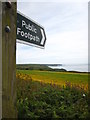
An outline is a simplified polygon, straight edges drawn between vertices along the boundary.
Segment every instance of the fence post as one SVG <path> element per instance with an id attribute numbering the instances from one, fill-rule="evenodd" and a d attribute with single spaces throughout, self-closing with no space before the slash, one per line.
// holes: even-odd
<path id="1" fill-rule="evenodd" d="M 2 118 L 16 118 L 17 116 L 16 110 L 15 107 L 16 91 L 16 30 L 17 14 L 17 2 L 11 2 L 11 6 L 7 3 L 6 2 L 2 2 L 2 40 L 1 38 L 2 42 Z"/>
<path id="2" fill-rule="evenodd" d="M 1 120 L 2 116 L 2 3 L 0 1 L 0 120 Z"/>

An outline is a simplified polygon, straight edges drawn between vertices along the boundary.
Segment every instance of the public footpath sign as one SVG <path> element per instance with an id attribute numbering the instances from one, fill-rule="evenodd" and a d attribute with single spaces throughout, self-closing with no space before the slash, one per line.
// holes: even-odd
<path id="1" fill-rule="evenodd" d="M 33 45 L 37 47 L 44 48 L 45 47 L 46 37 L 45 32 L 43 27 L 29 18 L 23 15 L 22 13 L 18 12 L 17 13 L 17 42 L 24 43 L 24 44 Z"/>

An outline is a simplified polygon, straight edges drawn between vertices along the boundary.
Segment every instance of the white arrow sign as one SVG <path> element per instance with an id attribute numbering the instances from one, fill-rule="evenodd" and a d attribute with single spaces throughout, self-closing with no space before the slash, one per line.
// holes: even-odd
<path id="1" fill-rule="evenodd" d="M 46 37 L 45 32 L 43 27 L 29 18 L 19 12 L 17 14 L 17 41 L 20 41 L 18 42 L 31 45 L 35 45 L 33 46 L 44 48 L 46 40 Z"/>
<path id="2" fill-rule="evenodd" d="M 42 39 L 40 44 L 43 45 L 45 40 L 45 38 L 43 30 L 41 28 Z"/>

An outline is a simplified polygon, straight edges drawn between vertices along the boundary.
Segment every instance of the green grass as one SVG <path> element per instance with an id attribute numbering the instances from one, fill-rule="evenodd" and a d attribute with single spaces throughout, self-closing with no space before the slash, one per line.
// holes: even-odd
<path id="1" fill-rule="evenodd" d="M 88 74 L 86 73 L 78 73 L 64 72 L 56 72 L 46 71 L 32 70 L 17 70 L 17 73 L 21 73 L 24 74 L 29 75 L 33 78 L 32 79 L 37 81 L 41 80 L 42 82 L 49 83 L 51 82 L 57 84 L 65 84 L 67 81 L 73 84 L 77 84 L 86 86 L 88 83 Z"/>
<path id="2" fill-rule="evenodd" d="M 21 118 L 38 119 L 36 118 L 49 119 L 47 118 L 51 119 L 49 120 L 57 118 L 58 119 L 66 119 L 64 120 L 70 119 L 74 120 L 87 119 L 88 115 L 89 115 L 88 110 L 88 96 L 87 91 L 79 90 L 76 88 L 71 88 L 67 83 L 67 86 L 64 88 L 55 85 L 42 83 L 41 82 L 33 81 L 32 77 L 28 79 L 28 74 L 32 75 L 32 74 L 41 76 L 44 74 L 44 77 L 47 73 L 47 78 L 51 76 L 53 77 L 52 75 L 53 73 L 49 72 L 48 73 L 44 71 L 45 72 L 33 71 L 17 71 L 17 104 L 18 116 L 19 120 Z M 69 75 L 73 76 L 70 74 L 69 74 L 63 77 L 63 74 L 65 73 L 60 73 L 62 77 L 63 79 L 67 78 L 65 77 Z M 24 75 L 24 77 L 20 74 L 18 73 L 23 73 Z M 58 73 L 54 73 L 54 76 L 55 75 L 60 74 Z M 78 76 L 77 74 L 74 75 Z M 80 75 L 79 77 L 76 78 L 80 78 Z M 22 80 L 21 77 L 21 75 L 22 76 Z M 54 77 L 57 78 L 59 77 Z M 84 93 L 84 97 L 83 95 Z"/>

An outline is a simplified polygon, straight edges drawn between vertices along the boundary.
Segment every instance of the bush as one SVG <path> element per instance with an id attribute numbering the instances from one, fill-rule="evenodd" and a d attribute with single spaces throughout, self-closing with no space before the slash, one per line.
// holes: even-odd
<path id="1" fill-rule="evenodd" d="M 49 84 L 44 84 L 42 85 L 41 83 L 32 81 L 30 80 L 22 80 L 18 79 L 17 81 L 18 85 L 17 92 L 17 104 L 18 114 L 18 118 L 51 118 L 49 119 L 58 118 L 70 118 L 74 120 L 82 118 L 86 119 L 88 114 L 88 105 L 87 100 L 88 102 L 87 96 L 87 92 L 84 91 L 84 93 L 80 91 L 77 89 L 72 89 L 68 84 L 67 86 L 69 87 L 63 88 L 55 87 Z"/>

